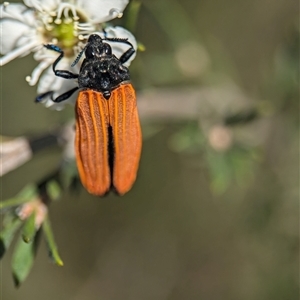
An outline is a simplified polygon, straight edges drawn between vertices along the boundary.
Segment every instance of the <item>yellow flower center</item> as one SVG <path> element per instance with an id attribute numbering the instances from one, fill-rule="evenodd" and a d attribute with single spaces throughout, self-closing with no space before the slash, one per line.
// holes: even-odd
<path id="1" fill-rule="evenodd" d="M 87 18 L 72 5 L 66 3 L 62 3 L 56 10 L 49 13 L 47 15 L 43 14 L 41 17 L 44 25 L 42 30 L 44 35 L 46 39 L 50 43 L 55 43 L 63 50 L 66 57 L 70 57 L 74 56 L 74 52 L 80 41 L 84 41 L 90 33 L 90 31 L 94 31 L 94 26 L 87 22 Z"/>
<path id="2" fill-rule="evenodd" d="M 57 40 L 60 47 L 65 50 L 68 49 L 73 49 L 73 48 L 78 42 L 78 37 L 74 35 L 75 31 L 74 22 L 66 23 L 64 21 L 60 24 L 52 24 L 54 25 L 52 31 L 50 31 L 51 37 Z"/>

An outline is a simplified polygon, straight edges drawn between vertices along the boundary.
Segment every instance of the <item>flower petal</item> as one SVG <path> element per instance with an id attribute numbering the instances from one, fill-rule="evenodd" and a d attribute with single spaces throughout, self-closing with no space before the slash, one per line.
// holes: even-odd
<path id="1" fill-rule="evenodd" d="M 122 16 L 123 12 L 129 1 L 130 0 L 92 0 L 88 1 L 84 0 L 77 0 L 77 3 L 80 8 L 86 13 L 93 23 L 102 23 Z"/>
<path id="2" fill-rule="evenodd" d="M 129 31 L 124 28 L 119 26 L 113 27 L 110 26 L 105 28 L 106 33 L 108 38 L 117 38 L 128 39 L 128 40 L 133 46 L 135 50 L 136 51 L 137 49 L 137 43 L 135 38 Z M 129 45 L 119 42 L 115 42 L 105 41 L 111 45 L 113 54 L 119 58 L 121 57 L 121 55 L 129 49 Z M 126 62 L 123 64 L 127 67 L 128 67 L 136 56 L 136 52 L 130 57 L 130 59 Z M 104 36 L 103 32 L 98 32 L 99 35 L 103 38 L 104 38 Z"/>
<path id="3" fill-rule="evenodd" d="M 9 5 L 0 5 L 0 20 L 9 19 L 21 22 L 26 24 L 30 26 L 34 26 L 36 19 L 34 11 L 28 8 L 22 4 L 12 3 L 7 4 Z"/>
<path id="4" fill-rule="evenodd" d="M 55 9 L 59 4 L 62 1 L 58 0 L 38 0 L 40 1 L 32 0 L 23 0 L 25 4 L 29 7 L 35 8 L 36 9 L 40 11 L 48 11 L 48 12 Z"/>
<path id="5" fill-rule="evenodd" d="M 16 48 L 20 47 L 25 44 L 30 42 L 32 38 L 30 38 L 34 33 L 34 29 L 23 23 L 18 22 L 13 20 L 6 19 L 1 21 L 1 29 L 0 33 L 1 47 L 1 54 L 5 54 L 11 51 Z"/>
<path id="6" fill-rule="evenodd" d="M 51 65 L 53 64 L 53 60 L 52 59 L 48 59 L 44 58 L 45 59 L 41 60 L 37 67 L 32 71 L 31 76 L 28 77 L 27 80 L 30 86 L 31 86 L 35 85 L 38 81 L 42 73 L 43 72 Z M 36 56 L 35 54 L 34 57 Z"/>
<path id="7" fill-rule="evenodd" d="M 28 43 L 26 43 L 21 46 L 16 48 L 0 58 L 0 66 L 2 66 L 14 59 L 18 57 L 24 56 L 28 54 L 39 46 L 38 42 L 35 40 L 33 40 Z"/>

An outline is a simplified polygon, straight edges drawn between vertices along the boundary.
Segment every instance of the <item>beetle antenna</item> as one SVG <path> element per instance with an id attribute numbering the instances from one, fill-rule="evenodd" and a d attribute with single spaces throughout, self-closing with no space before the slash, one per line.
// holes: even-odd
<path id="1" fill-rule="evenodd" d="M 71 67 L 74 67 L 78 62 L 83 54 L 87 47 L 87 44 L 80 52 L 76 58 L 71 65 Z"/>
<path id="2" fill-rule="evenodd" d="M 134 48 L 132 44 L 128 41 L 128 38 L 115 38 L 117 37 L 111 38 L 107 38 L 107 36 L 104 40 L 110 41 L 112 42 L 116 42 L 123 43 L 128 45 L 132 48 Z"/>

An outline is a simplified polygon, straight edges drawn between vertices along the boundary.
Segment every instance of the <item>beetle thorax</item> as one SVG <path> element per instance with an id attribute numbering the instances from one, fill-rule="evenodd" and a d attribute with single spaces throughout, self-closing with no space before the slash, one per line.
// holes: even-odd
<path id="1" fill-rule="evenodd" d="M 82 65 L 78 79 L 78 83 L 80 88 L 87 88 L 95 90 L 102 92 L 106 91 L 110 91 L 117 87 L 121 82 L 130 80 L 129 74 L 129 70 L 124 66 L 121 63 L 114 55 L 106 55 L 102 57 L 94 59 L 85 59 Z"/>

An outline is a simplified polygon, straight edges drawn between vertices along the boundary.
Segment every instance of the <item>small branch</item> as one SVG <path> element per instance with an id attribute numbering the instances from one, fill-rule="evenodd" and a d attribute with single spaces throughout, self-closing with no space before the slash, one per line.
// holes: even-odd
<path id="1" fill-rule="evenodd" d="M 157 89 L 145 91 L 137 95 L 137 100 L 140 118 L 143 122 L 160 121 L 189 120 L 197 120 L 202 117 L 208 117 L 223 116 L 223 117 L 229 113 L 235 113 L 253 106 L 253 100 L 249 98 L 235 85 L 231 83 L 217 87 L 207 87 L 175 88 Z"/>

